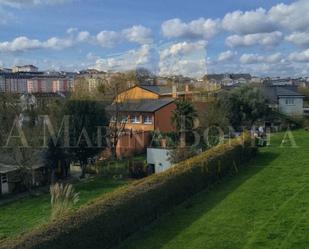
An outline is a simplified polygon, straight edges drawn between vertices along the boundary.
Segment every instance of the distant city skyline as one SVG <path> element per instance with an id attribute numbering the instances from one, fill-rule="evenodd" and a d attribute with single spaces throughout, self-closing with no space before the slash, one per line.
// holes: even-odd
<path id="1" fill-rule="evenodd" d="M 159 0 L 155 1 L 95 0 L 0 0 L 0 26 L 1 30 L 0 47 L 0 67 L 10 67 L 14 65 L 33 64 L 44 70 L 62 70 L 73 71 L 89 68 L 94 68 L 106 71 L 110 70 L 119 71 L 133 69 L 137 67 L 145 67 L 160 75 L 181 74 L 185 76 L 200 77 L 207 73 L 241 72 L 259 76 L 309 76 L 309 1 L 242 0 L 194 1 Z"/>

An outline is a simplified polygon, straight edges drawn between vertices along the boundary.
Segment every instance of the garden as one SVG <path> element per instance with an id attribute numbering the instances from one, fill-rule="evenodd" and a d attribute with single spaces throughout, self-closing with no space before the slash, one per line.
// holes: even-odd
<path id="1" fill-rule="evenodd" d="M 282 133 L 272 134 L 270 146 L 261 148 L 257 156 L 250 161 L 247 167 L 236 176 L 227 178 L 224 184 L 217 185 L 215 188 L 199 193 L 171 211 L 149 226 L 137 233 L 122 244 L 119 249 L 143 248 L 152 249 L 211 248 L 217 249 L 244 248 L 253 249 L 272 248 L 303 249 L 308 248 L 309 240 L 308 234 L 309 230 L 309 191 L 308 187 L 309 173 L 309 131 L 299 130 L 288 133 Z"/>
<path id="2" fill-rule="evenodd" d="M 0 199 L 0 207 L 1 211 L 0 220 L 0 240 L 9 239 L 35 228 L 39 227 L 50 222 L 52 210 L 50 193 L 47 187 L 30 194 L 26 194 L 21 198 L 12 196 L 12 201 L 4 199 Z M 110 192 L 120 187 L 125 185 L 129 182 L 135 180 L 130 175 L 129 164 L 134 164 L 143 165 L 145 160 L 145 155 L 139 155 L 129 160 L 113 161 L 96 163 L 94 167 L 98 172 L 91 172 L 91 167 L 89 171 L 94 174 L 89 174 L 86 179 L 79 180 L 75 179 L 72 183 L 75 191 L 79 195 L 78 202 L 72 206 L 72 212 L 73 212 L 84 206 L 89 204 L 98 197 L 101 197 Z"/>

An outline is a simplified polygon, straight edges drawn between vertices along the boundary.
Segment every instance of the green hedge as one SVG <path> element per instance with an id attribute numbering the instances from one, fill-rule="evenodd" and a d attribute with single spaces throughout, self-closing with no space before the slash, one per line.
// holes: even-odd
<path id="1" fill-rule="evenodd" d="M 251 146 L 251 139 L 247 133 L 244 137 L 244 144 L 241 140 L 234 139 L 229 143 L 218 146 L 178 164 L 173 168 L 165 172 L 151 176 L 141 180 L 134 182 L 128 186 L 121 188 L 99 200 L 69 216 L 24 235 L 13 241 L 9 241 L 5 244 L 1 244 L 0 248 L 11 249 L 65 249 L 69 248 L 80 249 L 98 249 L 111 248 L 139 229 L 145 226 L 176 205 L 182 202 L 194 194 L 212 185 L 225 175 L 234 173 L 238 171 L 241 164 L 251 158 L 255 153 L 256 149 Z"/>

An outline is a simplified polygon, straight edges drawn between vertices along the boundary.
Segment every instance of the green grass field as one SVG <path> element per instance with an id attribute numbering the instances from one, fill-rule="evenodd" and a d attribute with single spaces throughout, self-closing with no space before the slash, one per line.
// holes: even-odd
<path id="1" fill-rule="evenodd" d="M 26 197 L 8 204 L 0 206 L 0 240 L 13 237 L 50 221 L 51 206 L 50 203 L 50 195 L 48 193 L 35 197 Z M 96 198 L 114 190 L 115 189 L 127 183 L 127 180 L 114 180 L 101 177 L 97 177 L 74 185 L 76 192 L 79 192 L 79 202 L 74 207 L 75 210 L 84 205 L 90 202 Z"/>
<path id="2" fill-rule="evenodd" d="M 236 249 L 240 248 L 253 249 L 280 249 L 302 249 L 309 248 L 309 132 L 301 131 L 295 131 L 293 134 L 298 147 L 293 149 L 288 141 L 280 147 L 284 134 L 280 133 L 273 135 L 271 141 L 271 146 L 260 149 L 258 156 L 248 163 L 248 167 L 236 176 L 229 178 L 209 191 L 205 191 L 196 195 L 192 198 L 161 218 L 150 226 L 132 236 L 118 248 L 123 249 L 209 249 Z"/>

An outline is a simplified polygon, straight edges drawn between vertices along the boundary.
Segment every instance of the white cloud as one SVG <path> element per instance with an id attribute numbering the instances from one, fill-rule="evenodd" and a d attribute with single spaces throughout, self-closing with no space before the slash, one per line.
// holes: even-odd
<path id="1" fill-rule="evenodd" d="M 143 66 L 149 63 L 150 53 L 150 46 L 148 45 L 142 45 L 139 49 L 135 50 L 130 50 L 127 52 L 121 55 L 116 57 L 106 58 L 100 58 L 96 60 L 94 68 L 100 70 L 109 71 L 107 70 L 119 71 L 123 71 L 135 69 L 138 67 Z"/>
<path id="2" fill-rule="evenodd" d="M 79 42 L 83 42 L 88 40 L 88 38 L 89 40 L 91 36 L 89 32 L 87 31 L 82 31 L 78 33 L 77 37 L 77 41 Z"/>
<path id="3" fill-rule="evenodd" d="M 97 34 L 96 38 L 98 43 L 103 47 L 111 47 L 118 43 L 122 40 L 122 38 L 120 34 L 114 31 L 101 31 L 101 32 Z"/>
<path id="4" fill-rule="evenodd" d="M 127 41 L 135 43 L 142 44 L 140 45 L 151 43 L 152 41 L 151 35 L 151 31 L 150 29 L 140 25 L 135 25 L 130 28 L 124 29 L 123 30 L 118 32 L 114 31 L 101 31 L 101 32 L 97 34 L 96 39 L 99 45 L 103 47 L 112 47 L 122 42 Z"/>
<path id="5" fill-rule="evenodd" d="M 161 27 L 163 35 L 168 38 L 173 38 L 196 39 L 209 39 L 216 35 L 219 32 L 220 24 L 218 20 L 207 19 L 201 18 L 192 21 L 188 23 L 183 22 L 179 19 L 178 18 L 174 19 L 171 19 L 166 21 L 162 23 Z"/>
<path id="6" fill-rule="evenodd" d="M 285 37 L 285 40 L 295 44 L 295 45 L 303 47 L 309 47 L 309 32 L 293 32 L 293 33 Z"/>
<path id="7" fill-rule="evenodd" d="M 234 52 L 230 50 L 222 52 L 218 55 L 217 61 L 218 60 L 220 62 L 230 61 L 230 60 L 234 59 L 234 58 L 237 53 L 238 52 Z"/>
<path id="8" fill-rule="evenodd" d="M 0 52 L 22 52 L 30 50 L 39 49 L 51 49 L 58 50 L 68 48 L 73 46 L 79 43 L 88 42 L 93 44 L 95 43 L 100 45 L 103 47 L 111 47 L 118 43 L 127 41 L 131 42 L 135 42 L 141 44 L 145 44 L 152 41 L 150 36 L 151 30 L 141 26 L 134 26 L 123 30 L 119 32 L 111 31 L 103 31 L 98 33 L 96 37 L 92 36 L 88 31 L 80 31 L 76 28 L 70 28 L 67 30 L 67 34 L 65 38 L 52 37 L 44 41 L 41 41 L 37 39 L 31 39 L 25 36 L 17 37 L 11 41 L 6 41 L 0 42 Z"/>
<path id="9" fill-rule="evenodd" d="M 301 63 L 305 62 L 309 62 L 309 49 L 299 52 L 292 52 L 289 56 L 289 60 L 293 62 L 301 62 Z"/>
<path id="10" fill-rule="evenodd" d="M 183 59 L 175 61 L 175 63 L 171 64 L 165 61 L 160 61 L 159 66 L 160 70 L 159 74 L 163 76 L 174 75 L 182 75 L 192 77 L 201 77 L 205 75 L 207 71 L 206 68 L 206 60 L 204 59 L 199 60 L 187 59 Z"/>
<path id="11" fill-rule="evenodd" d="M 199 41 L 197 42 L 182 42 L 174 44 L 160 52 L 160 59 L 165 59 L 171 56 L 183 56 L 191 53 L 197 51 L 201 51 L 199 52 L 205 53 L 205 49 L 207 44 L 207 42 L 203 41 Z"/>
<path id="12" fill-rule="evenodd" d="M 18 37 L 17 37 L 11 41 L 8 41 L 0 42 L 0 52 L 8 52 L 6 53 L 15 52 L 23 52 L 31 50 L 40 49 L 49 49 L 60 50 L 66 48 L 72 47 L 73 46 L 79 42 L 83 42 L 89 35 L 89 33 L 85 31 L 80 31 L 82 32 L 76 32 L 76 34 L 70 36 L 65 38 L 52 37 L 48 39 L 45 41 L 41 41 L 37 39 L 28 39 L 30 38 L 24 36 Z"/>
<path id="13" fill-rule="evenodd" d="M 276 53 L 266 56 L 255 54 L 243 54 L 240 58 L 240 63 L 245 64 L 250 64 L 263 63 L 276 63 L 282 61 L 282 54 L 280 53 Z"/>
<path id="14" fill-rule="evenodd" d="M 256 54 L 243 54 L 240 58 L 240 62 L 243 64 L 251 64 L 258 63 L 264 61 L 264 57 L 260 55 Z"/>
<path id="15" fill-rule="evenodd" d="M 266 9 L 260 8 L 253 11 L 248 11 L 244 12 L 239 10 L 231 13 L 226 14 L 222 21 L 222 25 L 225 30 L 237 33 L 243 34 L 266 33 L 272 32 L 276 30 L 276 25 L 270 19 L 267 15 Z"/>
<path id="16" fill-rule="evenodd" d="M 76 39 L 77 42 L 84 42 L 92 40 L 92 38 L 89 32 L 87 31 L 79 31 L 78 28 L 72 28 L 74 27 L 67 29 L 67 33 L 71 38 L 72 39 Z"/>
<path id="17" fill-rule="evenodd" d="M 53 38 L 50 38 L 46 41 L 41 43 L 41 47 L 43 48 L 47 48 L 51 49 L 60 50 L 66 48 L 72 47 L 74 45 L 75 41 L 71 39 L 64 39 L 55 37 L 51 37 Z"/>
<path id="18" fill-rule="evenodd" d="M 283 56 L 280 52 L 276 53 L 275 53 L 266 57 L 266 62 L 272 63 L 276 63 L 282 61 L 284 61 Z"/>
<path id="19" fill-rule="evenodd" d="M 307 0 L 301 0 L 293 3 L 289 5 L 282 3 L 275 6 L 270 9 L 268 13 L 269 17 L 272 21 L 277 23 L 281 25 L 282 27 L 287 28 L 291 30 L 296 31 L 296 30 L 301 31 L 308 30 L 309 26 L 309 14 L 308 16 L 309 8 L 309 1 Z"/>
<path id="20" fill-rule="evenodd" d="M 39 40 L 33 39 L 33 40 L 26 38 L 28 37 L 21 36 L 23 37 L 18 37 L 13 40 L 9 42 L 8 41 L 0 43 L 0 51 L 3 52 L 13 52 L 31 50 L 41 48 L 42 44 Z"/>
<path id="21" fill-rule="evenodd" d="M 145 44 L 150 43 L 152 42 L 151 33 L 151 29 L 145 27 L 141 25 L 136 25 L 134 26 L 130 27 L 132 28 L 124 29 L 122 32 L 123 36 L 129 41 L 131 42 L 135 42 L 141 44 Z"/>
<path id="22" fill-rule="evenodd" d="M 245 34 L 268 33 L 278 30 L 279 27 L 286 28 L 295 31 L 303 31 L 309 29 L 309 18 L 308 14 L 309 10 L 309 0 L 300 0 L 290 4 L 281 3 L 274 6 L 268 11 L 262 8 L 259 8 L 255 10 L 247 11 L 243 11 L 239 10 L 226 14 L 222 21 L 222 26 L 225 30 L 245 35 Z"/>
<path id="23" fill-rule="evenodd" d="M 278 31 L 274 31 L 276 32 L 266 33 L 262 33 L 243 35 L 245 36 L 237 35 L 233 35 L 226 38 L 226 45 L 230 47 L 239 47 L 250 46 L 259 45 L 265 47 L 273 47 L 279 45 L 280 43 L 283 39 L 283 34 Z"/>
<path id="24" fill-rule="evenodd" d="M 196 42 L 182 42 L 173 44 L 163 50 L 159 51 L 160 58 L 159 67 L 159 75 L 181 75 L 193 77 L 200 77 L 206 73 L 206 49 L 207 41 L 198 41 Z"/>

